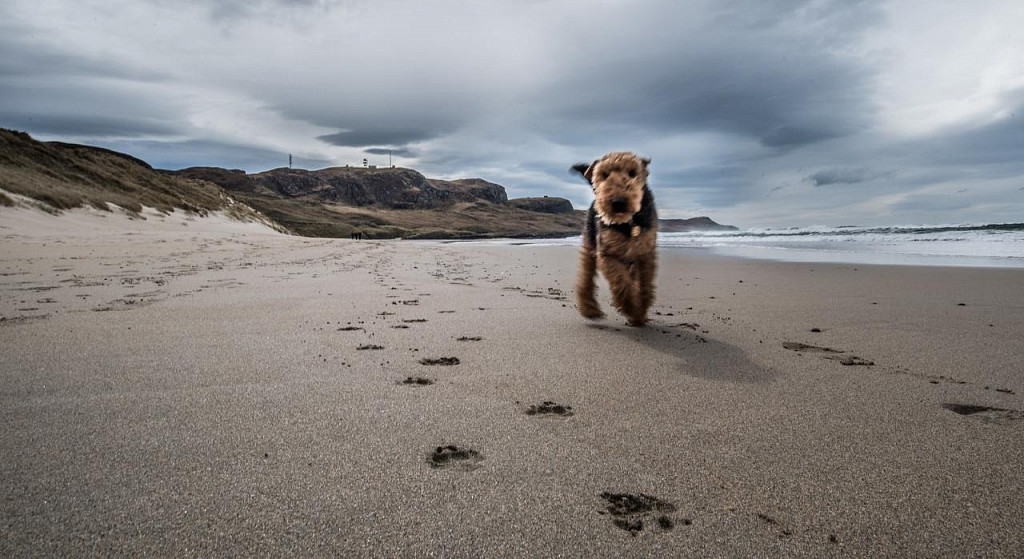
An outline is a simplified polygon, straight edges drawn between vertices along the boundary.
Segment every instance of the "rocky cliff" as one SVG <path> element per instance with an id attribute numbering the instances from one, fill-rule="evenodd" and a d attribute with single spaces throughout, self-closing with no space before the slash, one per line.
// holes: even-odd
<path id="1" fill-rule="evenodd" d="M 463 179 L 451 181 L 428 179 L 415 170 L 402 168 L 383 168 L 339 167 L 311 171 L 298 169 L 281 168 L 250 175 L 237 171 L 205 167 L 195 167 L 174 172 L 182 176 L 210 181 L 226 189 L 253 194 L 271 195 L 358 207 L 374 207 L 392 209 L 435 209 L 449 207 L 456 203 L 482 201 L 497 204 L 507 204 L 507 196 L 503 186 L 480 179 Z"/>
<path id="2" fill-rule="evenodd" d="M 509 202 L 504 186 L 477 178 L 448 181 L 436 179 L 428 179 L 429 183 L 436 188 L 449 193 L 453 200 L 466 202 L 480 200 L 496 204 L 504 204 Z"/>

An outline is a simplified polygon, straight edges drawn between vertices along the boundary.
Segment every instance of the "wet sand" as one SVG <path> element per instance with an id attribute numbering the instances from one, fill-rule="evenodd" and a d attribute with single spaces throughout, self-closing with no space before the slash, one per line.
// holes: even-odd
<path id="1" fill-rule="evenodd" d="M 136 555 L 493 556 L 1014 556 L 1024 542 L 1024 270 L 801 264 L 720 258 L 689 250 L 660 251 L 659 291 L 650 327 L 630 329 L 608 304 L 606 284 L 598 284 L 608 319 L 587 323 L 574 309 L 575 248 L 308 239 L 279 235 L 257 225 L 151 216 L 144 222 L 74 213 L 58 218 L 0 207 L 0 495 L 0 556 Z"/>

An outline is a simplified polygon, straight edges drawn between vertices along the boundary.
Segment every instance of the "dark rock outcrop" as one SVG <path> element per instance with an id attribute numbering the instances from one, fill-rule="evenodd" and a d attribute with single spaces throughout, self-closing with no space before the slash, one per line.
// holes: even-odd
<path id="1" fill-rule="evenodd" d="M 226 169 L 215 167 L 193 167 L 174 171 L 166 171 L 167 173 L 198 180 L 202 180 L 216 184 L 228 190 L 253 193 L 257 191 L 258 186 L 245 171 L 238 169 Z"/>
<path id="2" fill-rule="evenodd" d="M 349 201 L 346 197 L 338 195 L 320 172 L 297 169 L 280 168 L 251 175 L 251 179 L 259 188 L 276 193 L 289 198 L 307 197 L 316 198 L 326 201 L 337 201 L 341 199 L 354 205 L 367 205 L 372 203 L 372 199 L 356 199 Z"/>
<path id="3" fill-rule="evenodd" d="M 448 181 L 437 179 L 428 179 L 431 185 L 439 189 L 450 193 L 454 200 L 470 202 L 481 200 L 496 204 L 507 204 L 508 200 L 504 186 L 476 178 Z"/>
<path id="4" fill-rule="evenodd" d="M 570 201 L 566 199 L 557 197 L 548 197 L 543 197 L 516 198 L 508 201 L 509 205 L 524 210 L 543 213 L 555 214 L 572 213 L 573 207 Z"/>

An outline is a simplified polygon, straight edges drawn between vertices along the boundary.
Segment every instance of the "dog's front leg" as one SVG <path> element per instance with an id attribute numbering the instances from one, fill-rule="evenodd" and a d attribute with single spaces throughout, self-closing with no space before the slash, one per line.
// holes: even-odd
<path id="1" fill-rule="evenodd" d="M 605 316 L 595 298 L 596 286 L 595 278 L 596 272 L 596 251 L 583 247 L 580 251 L 580 260 L 578 277 L 576 288 L 578 308 L 582 316 L 592 320 Z"/>
<path id="2" fill-rule="evenodd" d="M 598 264 L 601 272 L 609 283 L 612 296 L 613 303 L 618 310 L 629 319 L 630 325 L 637 326 L 643 324 L 634 324 L 634 318 L 639 307 L 639 300 L 631 266 L 619 258 L 609 257 L 600 257 Z"/>
<path id="3" fill-rule="evenodd" d="M 636 265 L 638 269 L 638 279 L 637 284 L 639 292 L 639 306 L 635 321 L 640 325 L 647 322 L 647 313 L 655 298 L 655 291 L 654 282 L 656 271 L 656 260 L 654 254 L 649 257 L 639 260 Z"/>

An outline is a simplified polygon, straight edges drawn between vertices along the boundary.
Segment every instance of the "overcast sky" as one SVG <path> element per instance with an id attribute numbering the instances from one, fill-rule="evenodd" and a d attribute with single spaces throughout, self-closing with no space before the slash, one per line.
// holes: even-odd
<path id="1" fill-rule="evenodd" d="M 612 150 L 631 150 L 653 159 L 651 184 L 664 217 L 708 216 L 740 227 L 861 224 L 1024 222 L 1024 1 L 680 0 L 434 0 L 5 0 L 0 3 L 0 126 L 29 132 L 39 139 L 88 143 L 127 152 L 164 169 L 203 165 L 259 171 L 287 165 L 289 152 L 303 168 L 386 162 L 389 148 L 396 163 L 438 178 L 479 177 L 505 185 L 511 197 L 546 194 L 567 197 L 580 209 L 590 204 L 590 189 L 566 169 Z"/>

